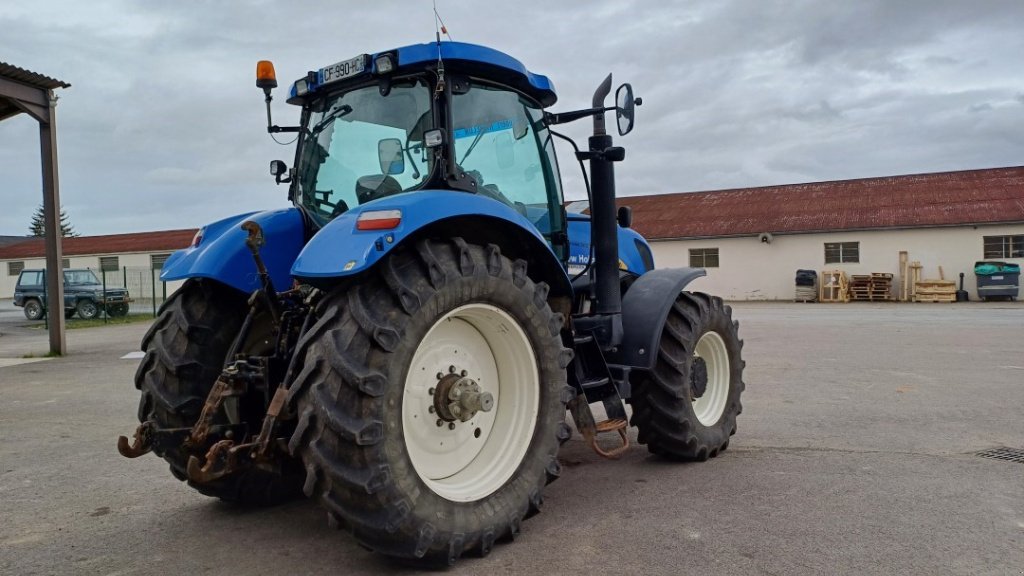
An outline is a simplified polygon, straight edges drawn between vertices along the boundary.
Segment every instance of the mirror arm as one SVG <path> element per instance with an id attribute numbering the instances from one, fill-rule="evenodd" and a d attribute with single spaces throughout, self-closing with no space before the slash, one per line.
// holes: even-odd
<path id="1" fill-rule="evenodd" d="M 554 125 L 568 123 L 580 119 L 597 115 L 606 112 L 616 110 L 616 107 L 596 107 L 592 108 L 579 110 L 560 113 L 545 113 L 545 123 L 549 125 Z"/>

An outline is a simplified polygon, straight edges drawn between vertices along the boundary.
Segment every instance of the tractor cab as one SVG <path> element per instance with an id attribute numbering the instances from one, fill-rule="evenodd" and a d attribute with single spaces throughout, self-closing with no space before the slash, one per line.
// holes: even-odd
<path id="1" fill-rule="evenodd" d="M 529 73 L 521 63 L 497 51 L 475 45 L 449 42 L 411 46 L 373 55 L 362 55 L 311 72 L 291 86 L 288 102 L 303 108 L 300 126 L 283 128 L 270 125 L 270 131 L 297 131 L 299 141 L 293 168 L 275 160 L 271 170 L 280 182 L 290 182 L 290 199 L 319 227 L 358 206 L 400 194 L 444 190 L 476 194 L 507 205 L 526 218 L 550 241 L 566 230 L 560 180 L 552 137 L 547 127 L 543 109 L 557 100 L 548 78 Z"/>

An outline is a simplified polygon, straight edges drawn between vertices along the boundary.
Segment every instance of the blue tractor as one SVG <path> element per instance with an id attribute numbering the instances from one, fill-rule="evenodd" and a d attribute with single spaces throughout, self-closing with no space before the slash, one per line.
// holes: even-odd
<path id="1" fill-rule="evenodd" d="M 625 157 L 606 129 L 605 114 L 614 111 L 620 136 L 632 130 L 636 100 L 628 84 L 617 89 L 615 106 L 606 106 L 612 76 L 599 85 L 590 108 L 560 113 L 545 112 L 557 99 L 551 82 L 506 54 L 482 46 L 438 41 L 352 58 L 311 72 L 292 84 L 287 101 L 301 109 L 299 126 L 275 126 L 270 115 L 271 90 L 278 85 L 270 62 L 257 65 L 257 86 L 264 89 L 270 134 L 294 133 L 298 140 L 293 165 L 272 161 L 271 175 L 289 186 L 291 208 L 246 214 L 209 224 L 164 263 L 163 280 L 188 279 L 167 302 L 141 344 L 145 354 L 134 380 L 141 396 L 136 436 L 119 438 L 119 451 L 130 458 L 151 451 L 167 460 L 173 474 L 204 494 L 242 503 L 270 504 L 304 493 L 322 503 L 332 524 L 350 531 L 363 546 L 394 556 L 451 564 L 465 553 L 487 554 L 495 542 L 516 536 L 522 520 L 541 510 L 544 486 L 560 475 L 559 448 L 571 435 L 567 411 L 585 442 L 607 458 L 629 448 L 629 424 L 652 453 L 673 460 L 705 460 L 727 449 L 741 407 L 743 348 L 729 307 L 716 297 L 683 290 L 703 269 L 655 269 L 650 247 L 630 226 L 630 210 L 615 206 L 614 165 Z M 566 213 L 555 151 L 553 126 L 590 117 L 594 133 L 576 159 L 589 163 L 589 215 Z"/>

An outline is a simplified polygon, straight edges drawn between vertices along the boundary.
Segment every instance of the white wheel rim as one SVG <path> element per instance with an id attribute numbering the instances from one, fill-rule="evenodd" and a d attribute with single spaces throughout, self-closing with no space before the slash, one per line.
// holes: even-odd
<path id="1" fill-rule="evenodd" d="M 711 426 L 717 423 L 724 412 L 728 398 L 731 374 L 728 352 L 722 337 L 717 332 L 707 332 L 699 339 L 695 348 L 695 356 L 704 360 L 707 371 L 707 384 L 703 395 L 693 401 L 693 410 L 699 422 L 705 426 Z"/>
<path id="2" fill-rule="evenodd" d="M 532 439 L 539 409 L 540 393 L 539 371 L 532 345 L 522 328 L 508 313 L 492 305 L 477 303 L 459 307 L 446 314 L 433 325 L 417 347 L 406 378 L 402 406 L 403 434 L 407 452 L 418 475 L 435 493 L 449 500 L 461 502 L 476 501 L 494 493 L 512 477 L 524 458 Z M 437 427 L 438 415 L 432 412 L 434 401 L 431 391 L 438 383 L 437 373 L 448 374 L 453 365 L 458 373 L 465 370 L 483 391 L 493 395 L 494 403 L 490 412 L 479 411 L 467 422 L 455 421 L 451 430 L 448 421 Z"/>

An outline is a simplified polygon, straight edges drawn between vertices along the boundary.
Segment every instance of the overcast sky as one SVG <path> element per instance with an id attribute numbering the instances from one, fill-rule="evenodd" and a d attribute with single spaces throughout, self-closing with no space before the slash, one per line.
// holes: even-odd
<path id="1" fill-rule="evenodd" d="M 614 72 L 616 82 L 629 81 L 644 101 L 633 133 L 618 142 L 627 148 L 627 161 L 617 167 L 619 195 L 651 194 L 1017 165 L 1024 163 L 1024 1 L 879 0 L 615 2 L 481 2 L 438 0 L 438 7 L 454 40 L 485 44 L 509 53 L 553 80 L 560 98 L 553 111 L 584 107 L 605 73 Z M 359 54 L 432 40 L 434 27 L 430 1 L 318 2 L 4 0 L 0 5 L 0 60 L 70 82 L 58 105 L 60 184 L 63 204 L 78 232 L 86 235 L 192 227 L 239 212 L 284 206 L 287 192 L 266 173 L 269 159 L 291 160 L 295 149 L 274 144 L 266 133 L 262 93 L 253 85 L 256 60 L 273 59 L 281 82 L 274 105 L 275 122 L 285 125 L 297 119 L 299 109 L 284 104 L 285 86 L 308 71 Z M 24 235 L 41 195 L 37 124 L 23 115 L 0 123 L 0 235 Z M 561 149 L 567 199 L 584 196 L 579 171 Z M 565 130 L 573 136 L 586 137 L 586 121 Z"/>

